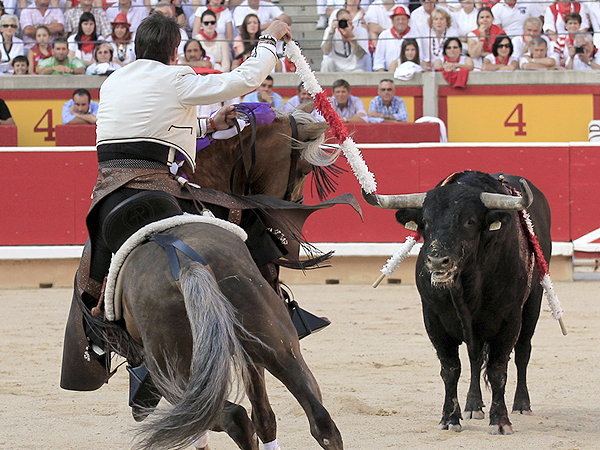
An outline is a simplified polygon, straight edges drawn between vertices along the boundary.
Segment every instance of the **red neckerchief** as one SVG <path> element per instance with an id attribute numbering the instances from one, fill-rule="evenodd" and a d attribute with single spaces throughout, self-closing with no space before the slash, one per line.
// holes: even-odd
<path id="1" fill-rule="evenodd" d="M 344 44 L 349 42 L 349 38 L 346 38 L 343 33 L 342 33 L 340 28 L 338 26 L 338 30 L 343 39 Z M 354 28 L 352 25 L 352 29 Z"/>
<path id="2" fill-rule="evenodd" d="M 396 30 L 393 26 L 391 29 L 391 33 L 395 38 L 400 39 L 404 37 L 410 30 L 410 27 L 407 27 L 407 28 L 402 34 L 398 35 Z"/>
<path id="3" fill-rule="evenodd" d="M 91 44 L 92 38 L 91 34 L 90 36 L 83 35 L 81 38 L 82 45 L 81 46 L 81 51 L 84 53 L 89 53 L 93 52 L 93 50 L 95 45 L 96 44 L 92 43 Z M 89 42 L 91 43 L 83 43 L 85 42 Z"/>
<path id="4" fill-rule="evenodd" d="M 510 60 L 510 56 L 509 55 L 504 63 L 500 62 L 499 58 L 497 55 L 495 58 L 496 65 L 508 65 L 508 64 Z"/>
<path id="5" fill-rule="evenodd" d="M 492 39 L 500 35 L 507 34 L 500 27 L 496 25 L 492 25 L 490 31 L 489 36 L 485 37 L 483 45 L 483 50 L 491 54 L 493 45 Z M 480 37 L 479 29 L 472 31 L 476 36 Z"/>
<path id="6" fill-rule="evenodd" d="M 550 7 L 552 14 L 553 12 L 555 23 L 557 19 L 559 13 L 564 21 L 564 16 L 572 10 L 575 12 L 580 13 L 581 4 L 574 2 L 569 2 L 567 6 L 562 3 L 553 3 Z"/>
<path id="7" fill-rule="evenodd" d="M 452 60 L 447 57 L 448 56 L 444 54 L 444 61 L 447 62 L 454 63 L 458 64 L 460 60 L 460 55 L 457 60 Z"/>
<path id="8" fill-rule="evenodd" d="M 216 39 L 218 35 L 215 31 L 215 33 L 213 37 L 208 37 L 202 29 L 199 31 L 199 34 L 205 38 L 206 40 L 211 41 Z"/>
<path id="9" fill-rule="evenodd" d="M 207 6 L 207 10 L 208 9 L 212 11 L 216 14 L 217 14 L 225 10 L 226 9 L 222 6 L 219 6 L 214 9 L 213 8 L 215 7 L 211 6 Z"/>

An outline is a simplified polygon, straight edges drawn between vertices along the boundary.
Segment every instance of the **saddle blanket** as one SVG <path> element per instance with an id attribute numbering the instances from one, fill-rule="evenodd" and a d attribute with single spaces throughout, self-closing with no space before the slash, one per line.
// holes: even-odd
<path id="1" fill-rule="evenodd" d="M 242 228 L 230 222 L 206 215 L 203 216 L 194 214 L 183 214 L 154 222 L 140 229 L 129 238 L 125 242 L 112 257 L 110 266 L 104 295 L 105 315 L 106 319 L 110 321 L 120 320 L 122 316 L 122 307 L 120 299 L 120 295 L 115 298 L 115 292 L 118 290 L 117 283 L 119 273 L 122 266 L 129 253 L 139 245 L 144 242 L 153 234 L 159 233 L 174 227 L 190 223 L 207 223 L 219 226 L 231 232 L 239 237 L 245 242 L 247 239 L 247 234 Z"/>

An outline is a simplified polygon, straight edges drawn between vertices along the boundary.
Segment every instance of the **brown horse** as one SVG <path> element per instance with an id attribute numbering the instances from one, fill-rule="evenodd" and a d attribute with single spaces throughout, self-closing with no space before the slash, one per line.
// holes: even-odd
<path id="1" fill-rule="evenodd" d="M 335 450 L 343 448 L 341 435 L 322 403 L 319 387 L 301 355 L 297 336 L 287 308 L 275 291 L 265 282 L 242 240 L 228 231 L 212 224 L 195 223 L 178 226 L 170 230 L 170 234 L 186 243 L 206 262 L 206 266 L 181 256 L 183 269 L 173 277 L 165 250 L 153 241 L 140 245 L 128 256 L 121 271 L 124 320 L 132 337 L 142 346 L 150 374 L 159 391 L 174 407 L 164 410 L 160 409 L 143 427 L 142 447 L 147 448 L 185 448 L 205 430 L 226 431 L 242 450 L 258 450 L 257 435 L 264 444 L 276 440 L 276 420 L 269 403 L 264 380 L 264 367 L 281 381 L 297 399 L 307 414 L 312 434 L 322 447 Z M 241 136 L 242 149 L 249 148 L 254 133 L 258 149 L 254 155 L 242 152 L 236 138 L 218 142 L 198 152 L 198 172 L 187 174 L 190 180 L 204 187 L 243 193 L 262 194 L 299 201 L 306 176 L 313 171 L 317 186 L 331 186 L 321 167 L 332 163 L 336 156 L 322 152 L 319 148 L 326 126 L 315 121 L 310 115 L 297 111 L 290 118 L 278 116 L 273 123 L 244 131 Z M 243 407 L 227 401 L 234 376 L 238 375 L 252 405 L 252 422 Z M 291 120 L 297 124 L 295 133 Z"/>

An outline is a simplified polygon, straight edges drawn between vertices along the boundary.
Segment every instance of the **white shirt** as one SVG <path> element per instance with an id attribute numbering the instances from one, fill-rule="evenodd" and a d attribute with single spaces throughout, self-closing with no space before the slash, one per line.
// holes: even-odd
<path id="1" fill-rule="evenodd" d="M 554 15 L 550 7 L 547 7 L 544 14 L 544 18 L 543 31 L 546 32 L 550 31 L 558 33 L 560 35 L 566 34 L 565 22 L 560 13 L 557 14 L 556 21 Z M 587 14 L 587 9 L 584 3 L 580 3 L 580 9 L 579 13 L 582 19 L 582 23 L 580 27 L 580 31 L 588 30 L 590 26 Z M 575 5 L 571 4 L 571 11 L 575 12 L 574 6 Z"/>
<path id="2" fill-rule="evenodd" d="M 519 58 L 523 55 L 526 45 L 523 37 L 524 36 L 520 35 L 512 39 L 513 47 L 513 55 Z M 551 53 L 555 53 L 551 49 L 553 48 L 551 40 L 545 35 L 539 36 L 546 41 L 548 50 L 549 50 L 549 57 Z"/>
<path id="3" fill-rule="evenodd" d="M 332 51 L 327 55 L 336 65 L 337 71 L 346 72 L 361 70 L 365 71 L 368 68 L 363 64 L 362 58 L 359 60 L 353 51 L 349 42 L 344 42 L 343 37 L 337 26 L 333 36 L 332 47 Z M 358 45 L 364 50 L 366 54 L 369 54 L 368 44 L 369 40 L 369 33 L 363 26 L 355 26 L 353 32 L 357 40 Z M 325 31 L 321 47 L 325 44 L 331 31 L 331 27 L 327 27 Z"/>
<path id="4" fill-rule="evenodd" d="M 507 4 L 504 0 L 502 0 L 492 7 L 492 13 L 494 17 L 494 23 L 502 28 L 510 38 L 523 34 L 523 25 L 525 20 L 531 16 L 539 17 L 541 13 L 535 3 L 523 2 L 518 2 L 512 7 Z"/>
<path id="5" fill-rule="evenodd" d="M 248 0 L 245 0 L 233 10 L 233 18 L 234 24 L 237 28 L 241 26 L 245 17 L 249 14 L 253 14 L 258 15 L 261 26 L 265 25 L 272 20 L 277 18 L 284 13 L 278 6 L 266 1 L 260 0 L 258 10 L 251 8 L 248 4 Z"/>
<path id="6" fill-rule="evenodd" d="M 291 112 L 297 107 L 300 105 L 300 100 L 298 95 L 295 95 L 295 96 L 291 98 L 284 104 L 283 111 L 286 112 Z M 311 115 L 321 122 L 324 122 L 325 120 L 322 115 L 318 112 L 316 108 L 312 111 Z"/>
<path id="7" fill-rule="evenodd" d="M 497 64 L 495 57 L 493 54 L 488 54 L 484 59 L 484 60 L 488 60 L 491 63 L 495 65 Z M 509 64 L 514 61 L 515 61 L 519 62 L 518 58 L 514 56 L 514 54 L 509 57 L 508 65 Z M 518 63 L 517 68 L 521 66 Z"/>
<path id="8" fill-rule="evenodd" d="M 147 9 L 142 2 L 142 6 L 134 5 L 134 2 L 132 2 L 132 7 L 130 7 L 126 15 L 128 23 L 131 25 L 130 28 L 131 33 L 135 33 L 137 29 L 141 23 L 149 14 Z M 108 17 L 111 23 L 115 20 L 116 16 L 121 12 L 117 2 L 112 6 L 108 7 L 106 11 Z"/>
<path id="9" fill-rule="evenodd" d="M 451 26 L 440 39 L 437 38 L 433 29 L 429 29 L 428 32 L 427 37 L 420 39 L 419 43 L 420 53 L 420 58 L 422 62 L 427 61 L 431 61 L 442 57 L 443 53 L 443 46 L 447 38 L 452 37 L 458 37 L 458 30 Z"/>
<path id="10" fill-rule="evenodd" d="M 455 12 L 452 17 L 453 23 L 452 25 L 458 29 L 458 36 L 456 37 L 461 37 L 465 38 L 469 32 L 478 28 L 477 23 L 477 18 L 478 10 L 474 8 L 468 15 L 462 7 L 461 9 Z"/>
<path id="11" fill-rule="evenodd" d="M 94 58 L 93 57 L 93 51 L 89 53 L 85 53 L 79 48 L 77 43 L 75 40 L 77 32 L 68 37 L 68 47 L 69 51 L 74 51 L 74 57 L 81 60 L 85 62 L 93 62 Z M 97 41 L 104 41 L 104 37 L 100 35 L 97 36 Z"/>
<path id="12" fill-rule="evenodd" d="M 217 20 L 216 29 L 217 34 L 224 39 L 226 36 L 226 27 L 227 23 L 233 23 L 233 16 L 230 10 L 226 9 L 220 12 L 220 14 Z M 189 23 L 190 29 L 193 29 L 194 22 L 196 16 L 200 19 L 202 15 L 207 9 L 207 7 L 198 7 L 196 10 L 195 15 L 191 15 Z"/>
<path id="13" fill-rule="evenodd" d="M 573 70 L 593 70 L 591 66 L 585 63 L 580 59 L 578 54 L 577 53 L 574 57 L 573 66 Z M 598 51 L 594 57 L 590 60 L 600 65 L 600 51 Z M 571 59 L 571 58 L 569 55 L 569 57 L 566 61 L 565 65 L 566 67 L 569 63 Z"/>
<path id="14" fill-rule="evenodd" d="M 364 19 L 368 26 L 372 22 L 379 24 L 384 30 L 392 27 L 392 20 L 390 16 L 396 6 L 403 6 L 408 7 L 408 1 L 396 1 L 394 6 L 389 10 L 380 2 L 375 2 L 369 6 L 366 12 Z"/>
<path id="15" fill-rule="evenodd" d="M 426 12 L 425 8 L 422 5 L 411 13 L 411 17 L 409 23 L 411 29 L 415 32 L 417 37 L 428 37 L 428 31 L 430 27 L 429 22 L 430 14 Z M 436 5 L 436 9 L 442 9 L 446 11 L 451 14 L 450 10 L 440 5 Z"/>
<path id="16" fill-rule="evenodd" d="M 560 55 L 557 53 L 553 51 L 548 50 L 545 57 L 549 57 L 555 60 L 556 64 L 556 66 L 560 66 Z M 519 58 L 519 68 L 522 68 L 523 64 L 525 64 L 530 62 L 532 62 L 525 57 L 526 56 L 532 56 L 531 51 L 527 51 L 529 52 L 522 54 Z M 512 55 L 515 55 L 514 51 Z M 552 47 L 547 47 L 550 48 Z"/>
<path id="17" fill-rule="evenodd" d="M 376 71 L 380 69 L 388 70 L 392 61 L 399 59 L 403 40 L 407 38 L 416 38 L 417 34 L 411 27 L 407 34 L 400 38 L 396 38 L 391 34 L 391 29 L 387 29 L 381 32 L 374 56 L 373 67 L 373 71 Z"/>
<path id="18" fill-rule="evenodd" d="M 274 46 L 266 43 L 258 43 L 255 56 L 249 57 L 240 69 L 232 72 L 207 76 L 197 76 L 191 67 L 183 65 L 167 65 L 153 60 L 139 59 L 115 72 L 103 82 L 100 92 L 100 103 L 97 119 L 97 144 L 137 142 L 152 142 L 168 146 L 183 153 L 193 169 L 195 166 L 196 139 L 199 130 L 197 118 L 197 105 L 217 103 L 223 102 L 234 97 L 243 95 L 257 88 L 271 71 L 277 60 Z"/>
<path id="19" fill-rule="evenodd" d="M 13 35 L 12 40 L 12 46 L 8 54 L 6 52 L 4 48 L 4 44 L 3 37 L 2 33 L 0 33 L 0 62 L 9 62 L 15 57 L 21 55 L 25 55 L 25 49 L 23 41 Z"/>

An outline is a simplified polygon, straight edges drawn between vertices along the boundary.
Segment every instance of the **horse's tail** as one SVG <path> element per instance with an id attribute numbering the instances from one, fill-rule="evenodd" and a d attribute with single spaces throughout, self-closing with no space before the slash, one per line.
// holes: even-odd
<path id="1" fill-rule="evenodd" d="M 221 292 L 213 275 L 207 268 L 197 262 L 193 262 L 180 272 L 181 287 L 193 338 L 193 348 L 188 380 L 181 381 L 174 378 L 176 362 L 167 360 L 167 372 L 151 373 L 153 380 L 173 407 L 166 410 L 157 410 L 158 416 L 148 423 L 142 426 L 140 447 L 144 449 L 175 449 L 186 448 L 205 431 L 211 428 L 222 412 L 226 401 L 236 381 L 239 390 L 244 388 L 247 371 L 248 358 L 236 334 L 236 329 L 244 331 L 242 327 L 235 317 L 234 308 Z"/>

